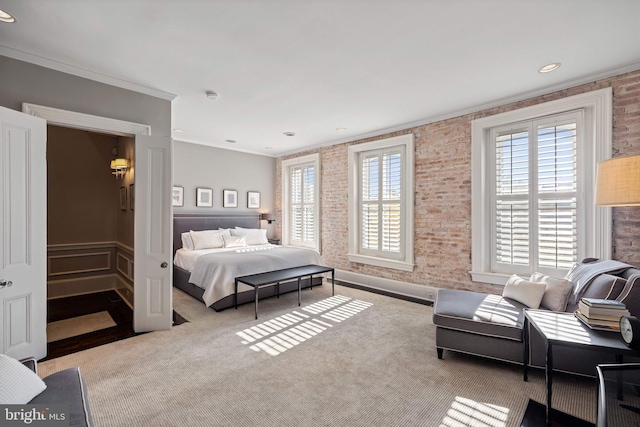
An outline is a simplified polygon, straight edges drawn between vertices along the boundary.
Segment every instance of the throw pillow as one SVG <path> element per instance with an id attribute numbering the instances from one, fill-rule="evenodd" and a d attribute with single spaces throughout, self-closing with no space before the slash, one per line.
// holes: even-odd
<path id="1" fill-rule="evenodd" d="M 227 236 L 225 235 L 221 237 L 224 241 L 224 247 L 227 248 L 236 248 L 245 247 L 248 245 L 247 244 L 245 236 Z"/>
<path id="2" fill-rule="evenodd" d="M 535 273 L 531 276 L 530 281 L 535 282 L 546 282 L 546 289 L 540 304 L 541 306 L 554 311 L 564 312 L 566 309 L 567 303 L 572 291 L 572 282 L 567 279 L 561 279 L 555 278 L 539 273 Z"/>
<path id="3" fill-rule="evenodd" d="M 26 404 L 46 389 L 46 384 L 31 370 L 15 359 L 0 353 L 0 378 L 3 378 L 0 382 L 0 404 L 17 404 L 22 405 Z"/>
<path id="4" fill-rule="evenodd" d="M 514 274 L 510 277 L 503 290 L 502 296 L 508 298 L 515 300 L 527 306 L 527 307 L 536 309 L 539 308 L 540 304 L 546 289 L 546 282 L 534 282 L 528 281 Z"/>
<path id="5" fill-rule="evenodd" d="M 191 230 L 190 234 L 193 244 L 193 249 L 200 249 L 221 248 L 225 245 L 221 237 L 223 234 L 223 232 L 218 230 L 211 230 L 195 231 Z"/>

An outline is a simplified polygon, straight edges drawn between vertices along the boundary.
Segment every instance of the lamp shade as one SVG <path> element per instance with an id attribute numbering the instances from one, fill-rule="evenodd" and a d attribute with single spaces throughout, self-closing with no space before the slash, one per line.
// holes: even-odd
<path id="1" fill-rule="evenodd" d="M 112 160 L 110 165 L 111 169 L 117 169 L 128 168 L 128 160 L 123 158 L 117 158 L 113 160 Z"/>
<path id="2" fill-rule="evenodd" d="M 275 219 L 275 217 L 273 214 L 269 213 L 264 213 L 262 214 L 261 215 L 261 220 L 272 221 L 276 220 Z"/>
<path id="3" fill-rule="evenodd" d="M 597 169 L 596 194 L 596 206 L 640 206 L 640 155 L 632 155 L 634 156 L 618 157 L 600 162 Z"/>

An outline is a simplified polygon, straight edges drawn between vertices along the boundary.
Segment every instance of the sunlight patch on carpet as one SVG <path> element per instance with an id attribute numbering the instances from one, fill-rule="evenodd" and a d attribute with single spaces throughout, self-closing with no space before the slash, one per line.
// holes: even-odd
<path id="1" fill-rule="evenodd" d="M 510 409 L 491 404 L 478 402 L 457 396 L 452 404 L 445 417 L 441 422 L 440 427 L 505 427 L 509 410 Z"/>
<path id="2" fill-rule="evenodd" d="M 280 316 L 235 333 L 242 339 L 241 344 L 250 345 L 250 349 L 257 352 L 263 351 L 273 356 L 280 354 L 308 340 L 339 323 L 344 321 L 368 308 L 374 304 L 358 300 L 352 300 L 348 297 L 340 296 L 333 296 L 300 309 L 308 314 L 295 310 L 290 313 Z"/>
<path id="3" fill-rule="evenodd" d="M 101 311 L 101 312 L 80 316 L 53 322 L 47 324 L 47 343 L 52 342 L 92 332 L 112 327 L 117 326 L 113 319 L 107 311 Z"/>

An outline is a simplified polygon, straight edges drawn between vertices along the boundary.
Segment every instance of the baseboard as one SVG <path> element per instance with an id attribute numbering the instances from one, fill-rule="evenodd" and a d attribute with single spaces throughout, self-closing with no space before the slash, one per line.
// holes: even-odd
<path id="1" fill-rule="evenodd" d="M 433 302 L 438 289 L 432 286 L 422 285 L 378 277 L 370 276 L 343 270 L 335 269 L 336 280 L 344 282 L 375 291 L 379 291 L 391 294 L 390 296 L 405 297 L 426 302 Z"/>
<path id="2" fill-rule="evenodd" d="M 47 299 L 54 299 L 99 292 L 116 289 L 117 275 L 113 274 L 107 275 L 93 276 L 81 278 L 54 280 L 47 281 Z"/>
<path id="3" fill-rule="evenodd" d="M 133 295 L 133 286 L 117 274 L 117 282 L 116 291 L 130 308 L 133 310 L 134 306 Z"/>

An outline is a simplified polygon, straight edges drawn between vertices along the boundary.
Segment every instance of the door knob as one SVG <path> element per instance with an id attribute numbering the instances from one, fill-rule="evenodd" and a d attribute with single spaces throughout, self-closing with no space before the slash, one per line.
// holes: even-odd
<path id="1" fill-rule="evenodd" d="M 160 266 L 162 267 L 160 268 L 166 268 L 168 266 L 167 262 L 162 262 Z"/>
<path id="2" fill-rule="evenodd" d="M 0 279 L 0 288 L 9 287 L 13 286 L 12 285 L 12 281 L 8 281 L 4 279 Z"/>

